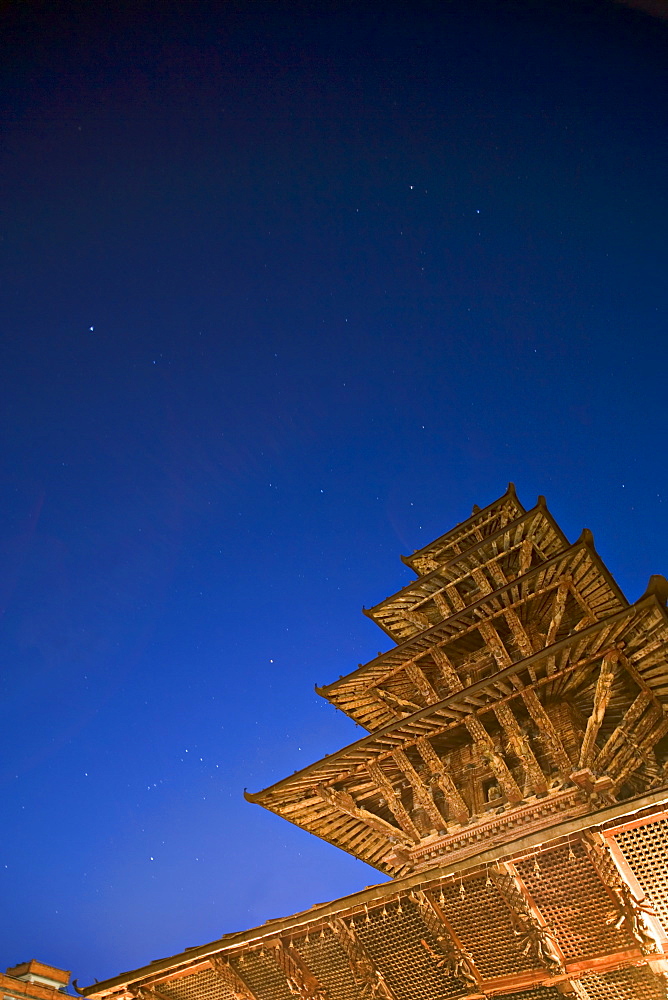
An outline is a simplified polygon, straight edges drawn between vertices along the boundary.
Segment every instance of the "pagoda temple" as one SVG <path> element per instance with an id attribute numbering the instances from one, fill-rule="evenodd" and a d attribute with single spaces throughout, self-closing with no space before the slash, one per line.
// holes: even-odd
<path id="1" fill-rule="evenodd" d="M 184 952 L 79 991 L 95 1000 L 436 1000 L 495 997 L 519 1000 L 664 1000 L 668 994 L 668 649 L 667 580 L 656 575 L 641 598 L 630 605 L 596 552 L 590 531 L 571 545 L 550 514 L 543 498 L 527 512 L 510 484 L 506 494 L 404 560 L 418 578 L 365 613 L 391 638 L 392 648 L 317 692 L 369 731 L 362 739 L 247 798 L 371 865 L 390 880 L 351 895 Z"/>

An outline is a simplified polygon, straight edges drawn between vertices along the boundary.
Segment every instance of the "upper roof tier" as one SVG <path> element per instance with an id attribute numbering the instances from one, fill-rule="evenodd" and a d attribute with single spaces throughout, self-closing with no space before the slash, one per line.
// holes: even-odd
<path id="1" fill-rule="evenodd" d="M 509 483 L 506 493 L 498 499 L 481 509 L 475 506 L 471 516 L 435 540 L 408 556 L 401 556 L 403 562 L 420 575 L 428 574 L 442 562 L 447 561 L 479 542 L 484 537 L 495 533 L 506 524 L 525 513 L 525 509 L 517 498 L 514 483 Z"/>
<path id="2" fill-rule="evenodd" d="M 493 533 L 474 539 L 470 536 L 471 546 L 442 562 L 433 570 L 365 612 L 398 644 L 450 616 L 476 601 L 485 593 L 503 586 L 564 549 L 569 543 L 547 509 L 543 497 L 538 504 L 529 512 L 506 524 Z"/>
<path id="3" fill-rule="evenodd" d="M 590 533 L 586 532 L 579 541 L 495 589 L 481 570 L 474 601 L 453 614 L 414 634 L 408 639 L 331 684 L 315 690 L 371 732 L 450 694 L 454 683 L 467 685 L 526 657 L 569 634 L 625 608 L 629 604 L 594 549 Z M 503 533 L 511 537 L 514 529 L 511 524 Z"/>

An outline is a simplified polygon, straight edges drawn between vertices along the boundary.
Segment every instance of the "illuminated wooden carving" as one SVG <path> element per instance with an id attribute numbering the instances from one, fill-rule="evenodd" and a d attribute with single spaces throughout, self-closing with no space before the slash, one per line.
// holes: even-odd
<path id="1" fill-rule="evenodd" d="M 259 1000 L 245 981 L 240 973 L 232 967 L 230 960 L 219 955 L 209 957 L 209 962 L 212 969 L 218 977 L 222 980 L 232 993 L 234 1000 Z"/>
<path id="2" fill-rule="evenodd" d="M 377 968 L 359 939 L 352 924 L 348 924 L 345 920 L 338 918 L 327 924 L 346 955 L 351 973 L 360 993 L 361 1000 L 396 1000 L 395 996 L 381 971 Z"/>
<path id="3" fill-rule="evenodd" d="M 638 944 L 644 954 L 661 953 L 663 949 L 649 918 L 656 918 L 654 907 L 645 897 L 638 899 L 622 876 L 603 838 L 594 832 L 586 832 L 582 838 L 582 844 L 599 877 L 610 893 L 616 909 L 607 922 L 619 929 L 623 928 Z"/>
<path id="4" fill-rule="evenodd" d="M 459 981 L 466 987 L 479 986 L 481 977 L 476 969 L 472 956 L 465 951 L 457 941 L 450 926 L 441 910 L 431 897 L 423 889 L 412 892 L 410 897 L 417 906 L 424 924 L 437 944 L 438 952 L 425 940 L 420 941 L 436 966 Z"/>
<path id="5" fill-rule="evenodd" d="M 507 863 L 490 869 L 489 876 L 509 909 L 521 952 L 556 975 L 565 971 L 565 960 L 555 936 L 533 902 L 514 866 Z"/>
<path id="6" fill-rule="evenodd" d="M 272 953 L 278 967 L 285 977 L 286 983 L 290 992 L 301 1000 L 329 1000 L 328 993 L 308 967 L 299 953 L 293 946 L 279 939 L 274 942 Z"/>

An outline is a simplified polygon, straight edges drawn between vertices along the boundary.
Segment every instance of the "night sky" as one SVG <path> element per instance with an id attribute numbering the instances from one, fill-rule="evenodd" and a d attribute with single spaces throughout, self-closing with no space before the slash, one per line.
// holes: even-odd
<path id="1" fill-rule="evenodd" d="M 572 541 L 586 525 L 629 599 L 640 597 L 651 573 L 668 572 L 666 431 L 668 264 L 668 20 L 610 2 L 268 3 L 37 3 L 4 3 L 1 23 L 2 191 L 0 573 L 3 616 L 1 636 L 0 873 L 2 968 L 34 957 L 71 970 L 85 984 L 381 880 L 379 873 L 243 800 L 243 788 L 256 791 L 364 734 L 313 691 L 389 647 L 391 641 L 361 613 L 414 578 L 399 559 L 502 494 L 511 479 L 528 508 L 540 492 Z"/>

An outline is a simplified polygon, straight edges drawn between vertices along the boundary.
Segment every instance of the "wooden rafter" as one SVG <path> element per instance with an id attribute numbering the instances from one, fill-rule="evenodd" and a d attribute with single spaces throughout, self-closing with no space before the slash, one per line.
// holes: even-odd
<path id="1" fill-rule="evenodd" d="M 517 613 L 514 609 L 510 609 L 505 612 L 505 617 L 514 639 L 523 656 L 527 658 L 533 655 L 535 651 L 528 635 Z"/>
<path id="2" fill-rule="evenodd" d="M 415 660 L 412 660 L 403 665 L 407 676 L 427 704 L 434 704 L 442 700 L 429 681 L 421 668 Z"/>
<path id="3" fill-rule="evenodd" d="M 639 742 L 615 776 L 612 788 L 614 793 L 621 788 L 634 771 L 641 767 L 648 758 L 654 747 L 668 731 L 668 718 L 662 714 Z M 614 759 L 610 769 L 614 771 Z"/>
<path id="4" fill-rule="evenodd" d="M 604 745 L 595 758 L 594 767 L 597 771 L 603 771 L 607 769 L 610 762 L 621 747 L 627 743 L 636 724 L 646 710 L 652 703 L 653 699 L 650 693 L 642 690 L 625 712 L 621 721 L 615 728 Z"/>
<path id="5" fill-rule="evenodd" d="M 389 707 L 396 718 L 403 718 L 408 714 L 412 714 L 420 709 L 419 705 L 382 688 L 374 686 L 371 690 L 372 694 L 378 698 L 385 706 Z"/>
<path id="6" fill-rule="evenodd" d="M 403 559 L 408 565 L 417 565 L 424 561 L 436 562 L 444 551 L 451 550 L 454 554 L 458 554 L 471 545 L 470 539 L 472 535 L 476 542 L 494 533 L 497 526 L 501 528 L 510 521 L 522 517 L 526 512 L 516 497 L 514 487 L 510 484 L 507 493 L 484 509 L 477 511 L 467 520 L 433 542 Z M 490 524 L 494 528 L 483 535 L 482 528 L 489 528 Z"/>
<path id="7" fill-rule="evenodd" d="M 570 774 L 572 767 L 571 763 L 562 741 L 555 727 L 533 688 L 522 689 L 521 695 L 531 717 L 538 728 L 548 753 L 557 769 L 564 777 Z"/>
<path id="8" fill-rule="evenodd" d="M 458 591 L 455 584 L 453 583 L 445 587 L 444 590 L 456 611 L 461 611 L 465 610 L 467 606 Z"/>
<path id="9" fill-rule="evenodd" d="M 615 613 L 625 607 L 624 599 L 595 552 L 584 539 L 531 569 L 521 579 L 521 585 L 513 581 L 505 587 L 485 595 L 467 607 L 451 585 L 447 590 L 448 596 L 457 610 L 445 620 L 402 642 L 395 649 L 383 654 L 345 679 L 320 690 L 326 697 L 331 697 L 343 707 L 340 697 L 350 684 L 356 685 L 362 681 L 362 672 L 370 675 L 366 684 L 381 683 L 383 678 L 389 676 L 398 664 L 397 660 L 405 662 L 427 651 L 430 646 L 479 627 L 480 623 L 491 622 L 495 618 L 520 609 L 554 591 L 566 576 L 573 580 L 573 593 L 578 592 L 588 609 L 579 627 L 584 628 L 586 615 L 590 613 L 592 622 Z"/>
<path id="10" fill-rule="evenodd" d="M 571 586 L 571 581 L 569 577 L 561 581 L 555 591 L 552 613 L 546 636 L 545 645 L 549 646 L 555 641 L 558 630 L 562 620 Z"/>
<path id="11" fill-rule="evenodd" d="M 435 645 L 430 651 L 432 658 L 439 668 L 447 688 L 450 693 L 463 689 L 463 684 L 458 674 L 456 669 L 442 647 Z"/>
<path id="12" fill-rule="evenodd" d="M 646 739 L 656 728 L 660 726 L 664 717 L 661 708 L 652 702 L 644 713 L 636 723 L 632 731 L 628 734 L 628 738 L 623 741 L 611 758 L 606 768 L 607 772 L 618 776 L 622 768 L 626 766 L 627 762 L 636 758 L 640 747 Z"/>
<path id="13" fill-rule="evenodd" d="M 246 796 L 252 801 L 261 801 L 271 808 L 277 808 L 284 795 L 304 794 L 314 786 L 314 776 L 318 775 L 319 780 L 340 782 L 355 774 L 360 767 L 365 767 L 371 752 L 376 760 L 388 758 L 395 747 L 404 749 L 417 745 L 417 741 L 425 736 L 431 739 L 442 734 L 453 734 L 462 724 L 466 716 L 480 716 L 490 713 L 500 705 L 513 703 L 520 698 L 532 709 L 531 716 L 543 741 L 551 736 L 550 725 L 558 742 L 548 754 L 553 763 L 562 756 L 562 773 L 568 777 L 573 767 L 539 698 L 539 693 L 548 684 L 553 685 L 601 661 L 601 651 L 571 663 L 566 657 L 560 669 L 552 674 L 541 677 L 533 684 L 524 686 L 521 680 L 522 664 L 513 665 L 500 676 L 513 681 L 514 689 L 500 696 L 498 688 L 499 677 L 493 676 L 479 682 L 473 687 L 454 694 L 438 705 L 420 711 L 419 718 L 425 718 L 419 728 L 411 717 L 398 720 L 378 734 L 372 734 L 338 754 L 334 754 L 264 792 Z M 470 700 L 470 692 L 489 692 L 477 703 Z M 535 662 L 540 663 L 540 656 L 536 654 Z M 602 770 L 595 761 L 595 770 Z M 543 656 L 543 664 L 549 657 Z"/>
<path id="14" fill-rule="evenodd" d="M 447 618 L 452 612 L 452 606 L 448 604 L 448 602 L 444 594 L 443 589 L 436 591 L 433 595 L 433 600 L 439 612 L 443 618 Z"/>
<path id="15" fill-rule="evenodd" d="M 463 553 L 454 554 L 444 563 L 433 565 L 429 573 L 365 612 L 391 635 L 401 631 L 406 622 L 410 622 L 420 629 L 426 626 L 424 620 L 412 617 L 413 613 L 422 614 L 426 606 L 432 604 L 444 619 L 456 610 L 445 595 L 445 587 L 457 585 L 475 572 L 483 572 L 485 580 L 477 579 L 478 586 L 484 592 L 490 592 L 489 581 L 493 583 L 492 589 L 501 587 L 530 570 L 534 550 L 544 561 L 565 545 L 565 540 L 543 506 L 539 505 L 514 522 L 513 535 L 504 526 L 490 536 L 478 537 L 477 543 Z M 517 552 L 517 571 L 509 579 L 501 568 L 501 558 Z M 550 537 L 549 555 L 536 544 L 536 537 L 546 535 Z"/>
<path id="16" fill-rule="evenodd" d="M 404 608 L 402 611 L 402 616 L 417 627 L 421 631 L 430 627 L 431 623 L 426 614 L 415 609 Z"/>
<path id="17" fill-rule="evenodd" d="M 534 548 L 533 538 L 528 535 L 520 544 L 519 567 L 519 575 L 524 575 L 530 569 Z"/>
<path id="18" fill-rule="evenodd" d="M 478 624 L 478 630 L 485 642 L 488 646 L 499 668 L 503 669 L 509 667 L 512 663 L 512 659 L 498 633 L 497 629 L 491 621 L 485 621 Z"/>

